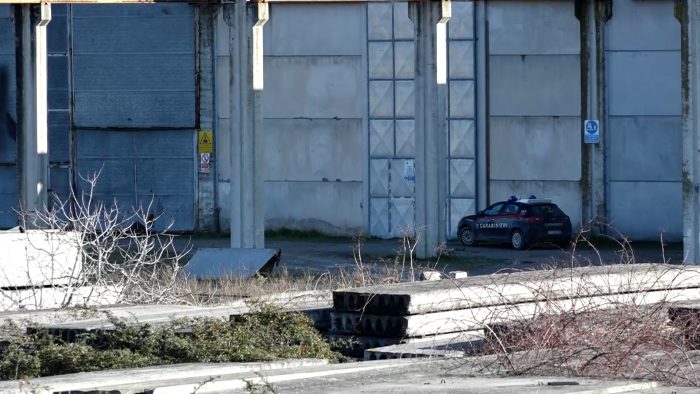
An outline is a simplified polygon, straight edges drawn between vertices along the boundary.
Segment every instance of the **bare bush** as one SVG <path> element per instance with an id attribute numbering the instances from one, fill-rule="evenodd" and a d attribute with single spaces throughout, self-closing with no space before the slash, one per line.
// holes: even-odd
<path id="1" fill-rule="evenodd" d="M 69 244 L 78 250 L 79 256 L 67 269 L 68 273 L 47 286 L 61 289 L 62 298 L 57 306 L 80 305 L 109 302 L 118 303 L 152 303 L 177 301 L 180 297 L 177 286 L 182 260 L 189 251 L 189 245 L 178 250 L 174 244 L 175 235 L 167 232 L 172 226 L 172 222 L 162 230 L 155 230 L 154 225 L 159 218 L 153 211 L 151 205 L 126 210 L 115 200 L 109 203 L 97 199 L 95 192 L 99 177 L 99 173 L 81 179 L 89 187 L 78 195 L 72 190 L 67 199 L 53 195 L 50 207 L 37 212 L 21 212 L 24 227 L 45 233 L 49 237 L 61 234 L 60 242 Z M 47 283 L 29 287 L 33 295 L 46 291 Z M 27 265 L 36 264 L 32 260 Z"/>
<path id="2" fill-rule="evenodd" d="M 484 327 L 485 339 L 480 349 L 481 357 L 469 358 L 468 366 L 477 370 L 516 375 L 535 374 L 650 379 L 668 383 L 696 386 L 700 384 L 700 377 L 693 371 L 700 358 L 697 333 L 699 324 L 697 312 L 675 317 L 673 322 L 669 321 L 669 307 L 681 302 L 698 298 L 700 285 L 700 270 L 693 267 L 682 267 L 665 264 L 651 265 L 636 265 L 632 243 L 620 234 L 608 237 L 618 248 L 619 265 L 610 266 L 581 267 L 573 252 L 570 261 L 542 272 L 530 272 L 514 287 L 501 278 L 484 284 L 480 297 L 489 299 L 491 313 L 479 323 Z M 594 249 L 600 258 L 600 252 L 584 231 L 575 241 Z"/>

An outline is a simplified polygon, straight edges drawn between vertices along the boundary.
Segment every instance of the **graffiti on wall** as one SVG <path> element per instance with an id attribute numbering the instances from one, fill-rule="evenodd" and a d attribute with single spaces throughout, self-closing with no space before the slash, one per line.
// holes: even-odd
<path id="1" fill-rule="evenodd" d="M 17 126 L 14 116 L 14 100 L 11 99 L 13 92 L 12 86 L 10 86 L 11 80 L 9 72 L 9 67 L 0 63 L 0 162 L 11 162 L 15 160 L 16 154 Z"/>

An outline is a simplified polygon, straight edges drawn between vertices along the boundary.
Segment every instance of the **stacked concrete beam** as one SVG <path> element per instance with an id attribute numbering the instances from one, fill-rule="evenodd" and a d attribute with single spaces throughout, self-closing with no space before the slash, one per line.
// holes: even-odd
<path id="1" fill-rule="evenodd" d="M 371 336 L 400 339 L 480 329 L 486 324 L 533 318 L 544 313 L 580 312 L 607 308 L 621 304 L 644 305 L 662 302 L 690 300 L 700 296 L 700 270 L 695 267 L 642 264 L 638 265 L 594 267 L 502 274 L 454 280 L 389 285 L 338 291 L 334 292 L 334 310 L 331 315 L 331 333 L 336 334 Z"/>
<path id="2" fill-rule="evenodd" d="M 202 307 L 181 305 L 145 305 L 102 307 L 97 310 L 92 317 L 82 319 L 74 313 L 59 311 L 42 311 L 30 313 L 14 313 L 0 314 L 0 322 L 12 321 L 27 326 L 39 326 L 45 328 L 53 335 L 68 341 L 74 341 L 79 334 L 95 331 L 113 330 L 116 326 L 110 321 L 109 315 L 128 324 L 147 324 L 153 327 L 166 325 L 176 319 L 189 318 L 200 318 L 229 319 L 235 316 L 246 314 L 254 310 L 245 299 L 223 306 Z M 285 293 L 267 298 L 267 303 L 284 310 L 300 312 L 304 314 L 314 321 L 317 328 L 324 331 L 329 328 L 330 314 L 330 293 L 319 291 Z"/>

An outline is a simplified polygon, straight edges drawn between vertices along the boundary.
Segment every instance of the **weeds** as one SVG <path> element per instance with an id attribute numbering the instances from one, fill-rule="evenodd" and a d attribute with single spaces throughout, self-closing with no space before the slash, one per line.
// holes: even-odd
<path id="1" fill-rule="evenodd" d="M 339 356 L 313 327 L 311 321 L 301 314 L 283 311 L 269 306 L 259 305 L 257 312 L 237 317 L 233 320 L 205 319 L 176 320 L 165 326 L 153 327 L 145 324 L 130 325 L 114 320 L 115 330 L 91 333 L 82 336 L 74 343 L 67 343 L 53 337 L 39 329 L 28 335 L 17 335 L 12 339 L 0 358 L 0 378 L 13 379 L 120 368 L 129 368 L 189 362 L 231 362 L 264 361 L 287 358 L 321 358 L 337 361 Z"/>

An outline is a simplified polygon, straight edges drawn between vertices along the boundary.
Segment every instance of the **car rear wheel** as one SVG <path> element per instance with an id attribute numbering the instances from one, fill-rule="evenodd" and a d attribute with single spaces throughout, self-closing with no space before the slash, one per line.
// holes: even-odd
<path id="1" fill-rule="evenodd" d="M 513 248 L 517 250 L 521 250 L 525 249 L 526 245 L 525 237 L 524 237 L 523 233 L 519 230 L 514 230 L 511 234 L 511 244 Z"/>
<path id="2" fill-rule="evenodd" d="M 459 230 L 459 236 L 460 242 L 466 246 L 472 246 L 476 245 L 475 236 L 473 229 L 469 226 L 465 226 Z"/>

